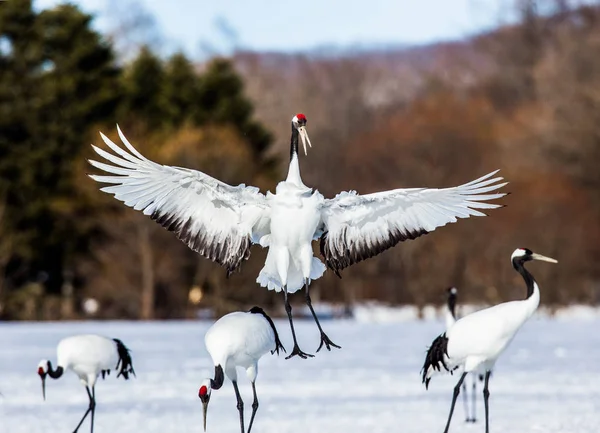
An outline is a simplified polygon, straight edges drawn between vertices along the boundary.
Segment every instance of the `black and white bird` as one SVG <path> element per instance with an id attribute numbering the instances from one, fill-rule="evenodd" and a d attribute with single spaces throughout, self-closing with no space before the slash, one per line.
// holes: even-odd
<path id="1" fill-rule="evenodd" d="M 237 367 L 245 368 L 247 376 L 251 383 L 254 397 L 251 416 L 248 431 L 250 433 L 259 404 L 255 384 L 258 372 L 258 360 L 268 352 L 279 354 L 280 349 L 285 352 L 272 319 L 259 307 L 255 306 L 248 312 L 232 312 L 222 317 L 210 327 L 205 336 L 205 345 L 212 359 L 215 369 L 214 378 L 208 378 L 203 380 L 198 391 L 198 395 L 203 405 L 204 432 L 206 429 L 207 410 L 212 390 L 219 390 L 223 384 L 225 375 L 231 380 L 236 396 L 240 420 L 241 433 L 245 433 L 243 412 L 244 406 L 238 387 Z"/>
<path id="2" fill-rule="evenodd" d="M 38 374 L 41 379 L 43 396 L 45 401 L 45 381 L 47 376 L 56 379 L 60 378 L 66 370 L 70 370 L 76 374 L 86 389 L 89 400 L 89 404 L 87 409 L 74 431 L 77 432 L 85 419 L 91 412 L 91 432 L 93 433 L 96 402 L 95 395 L 95 385 L 100 374 L 104 380 L 113 368 L 117 371 L 117 378 L 121 376 L 127 380 L 130 374 L 135 375 L 129 350 L 120 339 L 113 339 L 97 335 L 76 335 L 62 339 L 57 346 L 57 362 L 55 370 L 49 360 L 41 360 L 38 366 Z"/>
<path id="3" fill-rule="evenodd" d="M 525 262 L 535 260 L 557 263 L 556 260 L 533 252 L 525 248 L 518 248 L 513 252 L 511 259 L 514 269 L 519 272 L 525 281 L 527 289 L 527 296 L 525 300 L 506 302 L 462 317 L 444 333 L 435 339 L 427 352 L 422 371 L 422 380 L 427 388 L 433 374 L 443 370 L 450 372 L 460 368 L 463 372 L 454 389 L 450 411 L 444 433 L 448 432 L 456 401 L 465 378 L 470 373 L 483 370 L 485 374 L 483 395 L 484 399 L 486 426 L 486 433 L 489 433 L 489 392 L 488 385 L 491 372 L 498 358 L 504 351 L 521 327 L 532 315 L 538 307 L 540 299 L 540 293 L 538 285 L 531 274 L 524 266 Z"/>
<path id="4" fill-rule="evenodd" d="M 472 381 L 471 394 L 472 405 L 471 406 L 472 417 L 470 414 L 467 391 L 467 380 L 464 381 L 462 386 L 464 410 L 465 410 L 465 422 L 470 423 L 468 422 L 476 423 L 476 396 L 477 380 L 483 382 L 485 373 L 485 371 L 476 371 L 471 374 Z M 451 287 L 447 289 L 448 300 L 447 298 L 447 307 L 445 316 L 446 326 L 446 333 L 457 320 L 456 307 L 458 293 L 458 289 L 455 287 Z"/>
<path id="5" fill-rule="evenodd" d="M 502 207 L 488 202 L 506 195 L 495 191 L 505 185 L 495 171 L 463 185 L 444 189 L 426 188 L 398 189 L 359 196 L 356 191 L 342 192 L 332 199 L 326 199 L 315 189 L 305 186 L 300 175 L 298 149 L 299 136 L 303 142 L 305 154 L 307 142 L 311 146 L 306 129 L 306 117 L 301 113 L 292 118 L 290 161 L 287 179 L 278 184 L 275 193 L 262 194 L 258 188 L 242 184 L 234 187 L 196 170 L 157 164 L 141 155 L 128 141 L 118 127 L 118 134 L 127 150 L 118 146 L 101 133 L 102 139 L 114 154 L 93 146 L 96 153 L 112 164 L 89 160 L 90 164 L 111 175 L 90 175 L 97 182 L 112 184 L 101 189 L 131 207 L 144 213 L 175 234 L 193 250 L 225 267 L 228 274 L 238 269 L 243 261 L 249 258 L 251 246 L 257 244 L 269 249 L 265 263 L 256 281 L 270 290 L 284 291 L 286 309 L 294 341 L 294 347 L 288 358 L 297 355 L 304 358 L 311 356 L 299 349 L 294 329 L 288 295 L 305 287 L 305 300 L 321 333 L 321 341 L 318 349 L 336 347 L 323 331 L 312 306 L 309 291 L 310 282 L 322 276 L 327 266 L 339 276 L 342 269 L 378 254 L 402 241 L 414 239 L 460 218 L 486 215 L 480 210 Z M 325 263 L 313 256 L 312 242 L 320 239 L 320 251 Z"/>

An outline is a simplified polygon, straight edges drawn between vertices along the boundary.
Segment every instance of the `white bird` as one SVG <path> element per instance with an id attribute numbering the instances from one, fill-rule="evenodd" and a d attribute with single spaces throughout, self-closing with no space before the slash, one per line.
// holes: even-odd
<path id="1" fill-rule="evenodd" d="M 524 266 L 525 261 L 536 260 L 557 263 L 554 259 L 537 254 L 526 248 L 518 248 L 513 252 L 511 259 L 514 269 L 522 275 L 527 287 L 527 296 L 525 300 L 506 302 L 462 317 L 444 333 L 436 338 L 428 350 L 422 371 L 422 380 L 427 388 L 433 374 L 443 368 L 450 373 L 459 368 L 464 371 L 454 389 L 450 411 L 444 433 L 448 433 L 450 423 L 460 388 L 467 374 L 481 370 L 485 371 L 484 398 L 486 425 L 486 433 L 489 433 L 489 408 L 488 404 L 489 394 L 488 385 L 491 372 L 498 358 L 503 352 L 521 327 L 537 309 L 540 299 L 540 294 L 538 284 Z"/>
<path id="2" fill-rule="evenodd" d="M 312 306 L 309 291 L 309 282 L 322 276 L 327 267 L 313 255 L 312 242 L 320 239 L 320 251 L 327 266 L 337 274 L 346 267 L 376 255 L 404 240 L 414 239 L 460 218 L 486 215 L 479 210 L 502 207 L 485 201 L 501 198 L 505 193 L 493 192 L 505 185 L 500 177 L 493 178 L 497 171 L 460 186 L 442 189 L 428 188 L 398 189 L 359 196 L 355 191 L 339 193 L 334 199 L 326 199 L 318 191 L 303 184 L 300 175 L 298 155 L 298 137 L 302 139 L 305 151 L 310 141 L 305 127 L 307 119 L 302 113 L 292 118 L 290 161 L 287 178 L 276 186 L 276 193 L 262 194 L 257 187 L 241 185 L 234 187 L 196 170 L 157 164 L 141 155 L 128 141 L 118 127 L 118 134 L 127 150 L 122 149 L 101 133 L 101 137 L 114 154 L 93 146 L 96 153 L 114 165 L 89 160 L 90 164 L 112 175 L 90 175 L 94 180 L 112 185 L 101 189 L 133 208 L 141 211 L 175 234 L 193 250 L 225 267 L 229 276 L 249 257 L 252 243 L 269 248 L 265 264 L 256 281 L 270 290 L 284 291 L 286 309 L 294 341 L 294 347 L 288 358 L 297 355 L 305 358 L 309 355 L 299 349 L 294 329 L 288 295 L 305 286 L 305 300 L 321 333 L 321 342 L 318 349 L 336 347 L 323 331 Z"/>
<path id="3" fill-rule="evenodd" d="M 122 376 L 127 380 L 130 374 L 135 375 L 129 350 L 119 339 L 113 339 L 97 335 L 75 335 L 61 340 L 57 347 L 57 365 L 55 370 L 49 360 L 41 360 L 38 366 L 38 374 L 41 378 L 43 395 L 45 401 L 45 384 L 46 376 L 56 379 L 60 378 L 66 370 L 71 370 L 77 375 L 86 389 L 89 400 L 88 408 L 73 433 L 76 433 L 87 416 L 91 413 L 91 432 L 93 433 L 96 401 L 95 396 L 95 385 L 99 374 L 104 378 L 113 369 L 118 371 L 117 378 Z"/>
<path id="4" fill-rule="evenodd" d="M 464 381 L 462 386 L 463 396 L 463 401 L 465 413 L 465 422 L 470 423 L 468 422 L 476 423 L 476 397 L 477 379 L 484 381 L 485 371 L 476 371 L 471 374 L 472 380 L 472 388 L 471 392 L 472 404 L 472 417 L 470 416 L 469 411 L 466 380 Z M 447 307 L 445 316 L 446 326 L 446 333 L 457 320 L 456 310 L 456 306 L 458 291 L 457 287 L 451 287 L 447 289 L 448 298 L 447 301 Z"/>
<path id="5" fill-rule="evenodd" d="M 244 433 L 243 402 L 237 384 L 237 366 L 246 369 L 246 374 L 252 385 L 253 395 L 252 413 L 248 430 L 250 432 L 259 405 L 255 385 L 258 372 L 258 362 L 261 357 L 268 352 L 279 354 L 279 350 L 285 350 L 279 338 L 275 325 L 269 316 L 259 307 L 255 306 L 248 312 L 232 312 L 222 317 L 210 327 L 205 336 L 205 344 L 215 366 L 214 378 L 208 378 L 203 380 L 199 389 L 198 395 L 203 405 L 204 432 L 206 429 L 207 408 L 211 395 L 211 391 L 220 389 L 223 384 L 225 375 L 231 380 L 237 399 L 237 408 L 239 412 L 241 433 Z"/>

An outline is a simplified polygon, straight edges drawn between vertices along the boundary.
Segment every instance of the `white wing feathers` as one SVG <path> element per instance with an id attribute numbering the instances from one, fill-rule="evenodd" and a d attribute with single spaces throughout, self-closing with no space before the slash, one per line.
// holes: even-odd
<path id="1" fill-rule="evenodd" d="M 224 266 L 229 274 L 238 268 L 242 261 L 249 257 L 251 244 L 256 242 L 268 232 L 270 215 L 265 196 L 259 192 L 258 188 L 241 185 L 233 187 L 199 171 L 157 164 L 142 156 L 128 141 L 118 127 L 119 136 L 129 152 L 121 148 L 101 133 L 102 139 L 115 155 L 92 145 L 96 153 L 113 165 L 90 160 L 90 164 L 112 175 L 89 175 L 96 181 L 113 185 L 101 189 L 133 208 L 141 211 L 175 234 L 193 250 Z"/>
<path id="2" fill-rule="evenodd" d="M 485 202 L 503 197 L 506 193 L 490 193 L 506 185 L 502 177 L 491 178 L 499 171 L 497 170 L 480 178 L 460 186 L 442 189 L 413 188 L 409 189 L 399 189 L 360 196 L 355 191 L 339 193 L 335 198 L 326 200 L 322 210 L 322 217 L 324 234 L 321 239 L 321 253 L 325 259 L 327 266 L 339 275 L 339 271 L 353 264 L 378 254 L 404 240 L 414 239 L 449 223 L 457 222 L 457 218 L 467 218 L 471 216 L 486 216 L 479 209 L 490 209 L 503 206 Z"/>

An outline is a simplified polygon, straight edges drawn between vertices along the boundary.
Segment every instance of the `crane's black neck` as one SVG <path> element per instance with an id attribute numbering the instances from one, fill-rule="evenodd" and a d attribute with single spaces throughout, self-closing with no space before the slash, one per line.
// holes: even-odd
<path id="1" fill-rule="evenodd" d="M 295 154 L 297 157 L 298 151 L 298 145 L 299 133 L 297 128 L 292 124 L 291 147 L 290 145 L 290 162 L 294 157 Z"/>
<path id="2" fill-rule="evenodd" d="M 56 370 L 53 369 L 50 361 L 48 361 L 47 364 L 47 369 L 48 369 L 47 373 L 51 378 L 56 379 L 60 378 L 63 374 L 64 370 L 62 366 L 57 366 Z"/>
<path id="3" fill-rule="evenodd" d="M 456 305 L 456 294 L 452 293 L 450 293 L 448 297 L 448 308 L 453 318 L 456 319 L 455 309 Z"/>
<path id="4" fill-rule="evenodd" d="M 534 285 L 535 281 L 532 275 L 524 266 L 525 260 L 521 257 L 513 258 L 512 262 L 513 266 L 517 272 L 519 272 L 523 278 L 526 284 L 527 288 L 527 299 L 533 295 L 534 291 Z"/>
<path id="5" fill-rule="evenodd" d="M 215 368 L 215 374 L 214 379 L 211 379 L 211 388 L 215 390 L 217 390 L 221 388 L 223 384 L 224 380 L 224 373 L 223 369 L 221 365 L 216 365 Z"/>

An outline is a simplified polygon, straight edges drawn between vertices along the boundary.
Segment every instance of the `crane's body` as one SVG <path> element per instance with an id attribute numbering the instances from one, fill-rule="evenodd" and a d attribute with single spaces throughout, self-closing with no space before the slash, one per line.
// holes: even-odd
<path id="1" fill-rule="evenodd" d="M 212 390 L 220 389 L 226 376 L 231 380 L 236 394 L 237 406 L 240 416 L 241 433 L 245 433 L 243 417 L 243 402 L 239 393 L 237 371 L 238 367 L 245 368 L 247 377 L 251 381 L 254 397 L 253 410 L 248 431 L 250 433 L 258 405 L 255 383 L 258 372 L 258 360 L 268 352 L 274 353 L 284 349 L 274 324 L 270 317 L 260 307 L 254 307 L 248 312 L 233 312 L 222 317 L 210 327 L 205 336 L 205 345 L 215 367 L 215 377 L 204 380 L 199 389 L 199 397 L 203 403 L 204 425 L 206 431 L 206 417 L 208 404 Z"/>
<path id="2" fill-rule="evenodd" d="M 302 288 L 312 280 L 320 278 L 326 270 L 325 265 L 317 258 L 313 256 L 312 243 L 318 227 L 321 222 L 320 209 L 325 199 L 319 192 L 287 180 L 278 184 L 275 194 L 267 193 L 267 202 L 272 210 L 270 232 L 260 243 L 264 247 L 269 247 L 265 264 L 256 281 L 262 286 L 271 290 L 280 291 L 284 289 L 289 293 L 293 293 Z M 294 224 L 293 221 L 303 221 L 303 224 Z"/>
<path id="3" fill-rule="evenodd" d="M 444 433 L 448 432 L 457 397 L 467 374 L 474 372 L 485 372 L 483 393 L 484 397 L 486 424 L 486 433 L 489 433 L 489 409 L 488 402 L 489 394 L 488 385 L 491 372 L 497 360 L 515 336 L 518 331 L 537 309 L 540 301 L 539 287 L 533 277 L 524 267 L 525 261 L 536 260 L 557 263 L 555 259 L 546 257 L 523 248 L 518 248 L 513 252 L 511 259 L 514 269 L 522 275 L 527 287 L 527 296 L 525 300 L 507 302 L 470 314 L 459 319 L 444 333 L 436 338 L 428 349 L 422 371 L 423 383 L 428 387 L 430 381 L 435 372 L 444 370 L 450 372 L 460 369 L 462 373 L 454 391 L 450 412 Z"/>
<path id="4" fill-rule="evenodd" d="M 81 382 L 85 386 L 89 400 L 89 407 L 75 429 L 77 431 L 89 413 L 91 413 L 91 432 L 93 433 L 96 401 L 95 396 L 95 386 L 99 375 L 103 378 L 114 369 L 118 371 L 117 378 L 122 376 L 127 380 L 130 374 L 135 375 L 129 350 L 119 339 L 113 339 L 93 334 L 85 334 L 64 338 L 57 344 L 57 360 L 55 370 L 50 360 L 41 360 L 38 366 L 38 374 L 41 378 L 43 395 L 45 400 L 45 381 L 47 376 L 56 379 L 60 378 L 66 370 L 70 370 L 78 376 Z"/>
<path id="5" fill-rule="evenodd" d="M 452 365 L 459 365 L 464 366 L 464 372 L 491 371 L 498 358 L 514 338 L 518 331 L 537 309 L 540 298 L 536 283 L 536 289 L 533 295 L 525 301 L 512 301 L 475 312 L 460 319 L 446 333 L 448 340 L 448 356 L 452 361 Z"/>
<path id="6" fill-rule="evenodd" d="M 269 249 L 265 263 L 256 280 L 261 286 L 284 293 L 286 310 L 295 345 L 289 356 L 312 357 L 298 348 L 288 295 L 304 287 L 306 302 L 321 333 L 321 343 L 317 349 L 337 347 L 323 331 L 311 303 L 309 292 L 310 282 L 322 276 L 327 266 L 339 276 L 342 269 L 381 253 L 401 241 L 414 239 L 460 218 L 485 215 L 481 210 L 502 207 L 488 202 L 506 195 L 496 191 L 507 184 L 493 172 L 460 186 L 442 189 L 430 188 L 397 189 L 359 196 L 355 191 L 343 192 L 329 200 L 317 191 L 304 185 L 300 175 L 298 145 L 301 138 L 306 152 L 306 143 L 311 144 L 306 131 L 306 116 L 298 113 L 292 120 L 290 163 L 286 180 L 278 184 L 275 193 L 262 194 L 257 188 L 241 184 L 234 187 L 196 170 L 157 164 L 141 155 L 129 142 L 118 127 L 118 134 L 127 150 L 122 149 L 101 133 L 101 137 L 114 154 L 93 146 L 96 153 L 113 165 L 90 160 L 90 164 L 110 175 L 91 175 L 97 182 L 113 184 L 100 190 L 112 194 L 127 205 L 141 211 L 175 234 L 193 250 L 225 267 L 228 275 L 238 269 L 243 261 L 249 258 L 251 245 L 258 244 Z M 312 243 L 318 239 L 324 263 L 313 255 Z"/>

